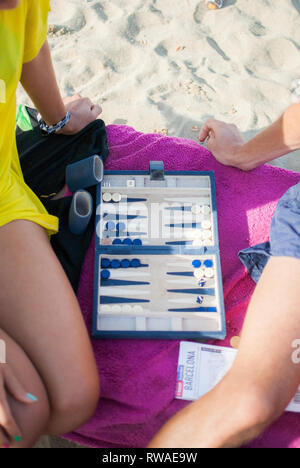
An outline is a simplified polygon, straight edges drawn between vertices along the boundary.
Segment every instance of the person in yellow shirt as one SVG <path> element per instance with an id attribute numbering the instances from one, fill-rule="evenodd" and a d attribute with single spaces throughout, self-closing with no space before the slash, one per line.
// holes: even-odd
<path id="1" fill-rule="evenodd" d="M 41 434 L 60 434 L 68 432 L 81 425 L 93 415 L 99 398 L 99 378 L 90 342 L 78 303 L 67 278 L 50 245 L 49 236 L 58 231 L 58 220 L 47 213 L 38 199 L 25 183 L 22 174 L 16 147 L 15 134 L 16 90 L 19 80 L 42 116 L 47 129 L 68 135 L 76 133 L 98 117 L 101 112 L 101 107 L 78 95 L 63 101 L 58 88 L 46 39 L 49 0 L 0 0 L 0 230 L 0 344 L 6 355 L 5 363 L 0 357 L 0 447 L 31 447 Z"/>

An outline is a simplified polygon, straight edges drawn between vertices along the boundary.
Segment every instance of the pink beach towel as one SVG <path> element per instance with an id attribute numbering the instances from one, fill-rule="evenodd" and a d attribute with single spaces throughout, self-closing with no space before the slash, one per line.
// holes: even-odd
<path id="1" fill-rule="evenodd" d="M 268 240 L 271 218 L 277 202 L 287 189 L 300 180 L 300 174 L 266 166 L 248 173 L 220 165 L 205 148 L 192 141 L 154 134 L 146 135 L 125 126 L 108 126 L 110 153 L 105 169 L 116 170 L 147 170 L 151 160 L 163 160 L 166 170 L 208 170 L 215 171 L 222 268 L 226 310 L 227 336 L 226 340 L 213 343 L 229 346 L 230 338 L 240 332 L 247 307 L 255 286 L 237 256 L 239 250 Z M 145 447 L 161 426 L 175 413 L 188 403 L 174 399 L 179 341 L 119 340 L 91 340 L 98 365 L 101 384 L 101 398 L 96 412 L 91 420 L 75 432 L 68 434 L 66 438 L 91 447 L 108 448 L 133 448 Z M 286 412 L 271 428 L 249 446 L 253 447 L 300 447 L 300 415 Z M 91 332 L 93 285 L 94 241 L 87 253 L 82 273 L 78 296 L 87 327 Z"/>

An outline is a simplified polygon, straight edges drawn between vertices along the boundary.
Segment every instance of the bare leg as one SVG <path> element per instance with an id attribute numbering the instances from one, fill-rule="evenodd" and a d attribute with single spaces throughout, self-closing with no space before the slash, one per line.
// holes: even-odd
<path id="1" fill-rule="evenodd" d="M 49 420 L 50 414 L 49 404 L 47 394 L 43 384 L 36 370 L 20 346 L 11 339 L 7 334 L 0 330 L 0 339 L 5 342 L 6 348 L 7 363 L 11 368 L 17 378 L 24 386 L 27 391 L 39 399 L 33 404 L 27 405 L 16 400 L 7 393 L 7 397 L 12 414 L 16 422 L 22 433 L 22 440 L 19 442 L 13 442 L 10 447 L 32 447 L 36 441 L 44 431 Z"/>
<path id="2" fill-rule="evenodd" d="M 0 325 L 11 338 L 16 341 L 25 352 L 37 370 L 47 391 L 50 404 L 50 416 L 46 430 L 46 434 L 60 434 L 71 430 L 81 425 L 92 416 L 99 398 L 99 378 L 91 346 L 79 306 L 68 280 L 52 249 L 44 229 L 33 223 L 21 220 L 15 221 L 0 228 L 1 267 L 0 272 Z"/>
<path id="3" fill-rule="evenodd" d="M 295 394 L 300 382 L 300 364 L 293 363 L 292 356 L 293 351 L 292 344 L 296 339 L 300 339 L 300 260 L 291 258 L 281 258 L 277 257 L 270 260 L 256 288 L 249 307 L 243 330 L 238 356 L 232 369 L 217 387 L 202 398 L 188 406 L 169 421 L 150 443 L 150 447 L 234 447 L 239 446 L 255 438 L 275 420 L 280 416 Z"/>

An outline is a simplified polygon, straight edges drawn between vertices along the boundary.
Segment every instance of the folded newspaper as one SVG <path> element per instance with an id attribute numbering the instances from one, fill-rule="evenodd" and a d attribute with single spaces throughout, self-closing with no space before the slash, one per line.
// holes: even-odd
<path id="1" fill-rule="evenodd" d="M 203 344 L 194 342 L 181 342 L 180 347 L 176 392 L 176 398 L 186 400 L 195 400 L 201 397 L 212 389 L 225 375 L 231 367 L 237 354 L 237 350 L 232 348 L 228 348 Z M 294 398 L 285 410 L 287 411 L 300 413 L 300 386 Z"/>

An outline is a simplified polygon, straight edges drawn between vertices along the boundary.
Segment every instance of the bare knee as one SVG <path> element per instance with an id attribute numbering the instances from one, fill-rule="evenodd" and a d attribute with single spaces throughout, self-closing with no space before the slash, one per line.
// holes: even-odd
<path id="1" fill-rule="evenodd" d="M 99 401 L 100 395 L 100 387 L 99 378 L 95 379 L 88 379 L 90 380 L 82 381 L 78 387 L 72 391 L 70 395 L 67 396 L 67 398 L 63 398 L 61 402 L 62 406 L 62 410 L 66 417 L 69 417 L 70 421 L 73 420 L 74 427 L 78 427 L 90 419 L 93 415 L 95 411 Z"/>
<path id="2" fill-rule="evenodd" d="M 276 406 L 269 400 L 267 395 L 260 389 L 254 386 L 245 390 L 241 389 L 235 397 L 235 402 L 236 408 L 235 412 L 236 418 L 242 429 L 248 430 L 251 429 L 255 430 L 256 429 L 260 432 L 266 428 L 279 416 L 277 413 Z"/>
<path id="3" fill-rule="evenodd" d="M 230 423 L 233 429 L 233 433 L 243 433 L 247 434 L 247 439 L 251 440 L 259 435 L 271 425 L 273 421 L 277 419 L 283 411 L 279 402 L 264 390 L 262 386 L 253 382 L 242 382 L 228 378 L 222 390 L 226 400 L 228 397 L 228 404 L 231 408 L 230 415 Z"/>
<path id="4" fill-rule="evenodd" d="M 63 392 L 54 396 L 51 403 L 51 416 L 47 428 L 47 435 L 57 435 L 71 431 L 79 427 L 89 420 L 93 415 L 97 407 L 100 396 L 100 384 L 98 375 L 93 375 L 86 378 L 82 375 L 82 380 L 69 391 Z"/>

